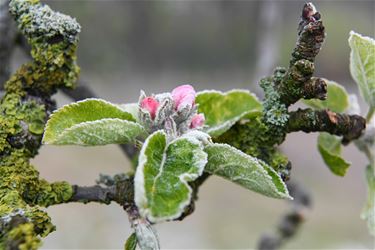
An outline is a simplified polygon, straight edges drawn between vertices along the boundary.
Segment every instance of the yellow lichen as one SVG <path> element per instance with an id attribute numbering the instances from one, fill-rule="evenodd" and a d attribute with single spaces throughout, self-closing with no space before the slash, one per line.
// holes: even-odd
<path id="1" fill-rule="evenodd" d="M 6 245 L 10 245 L 14 244 L 21 250 L 32 250 L 37 249 L 40 245 L 41 243 L 39 238 L 35 237 L 35 233 L 34 226 L 32 223 L 26 223 L 18 226 L 11 230 L 8 235 L 8 240 L 6 241 L 10 242 Z"/>
<path id="2" fill-rule="evenodd" d="M 31 53 L 33 61 L 22 65 L 6 83 L 5 88 L 6 93 L 0 102 L 0 249 L 14 245 L 20 249 L 36 249 L 40 244 L 39 236 L 44 237 L 55 229 L 48 215 L 39 207 L 66 202 L 72 196 L 72 186 L 66 182 L 51 183 L 39 178 L 39 172 L 30 164 L 29 160 L 36 155 L 40 146 L 45 122 L 54 108 L 54 103 L 49 97 L 60 87 L 72 87 L 77 79 L 79 71 L 75 56 L 80 26 L 76 21 L 68 16 L 53 11 L 46 5 L 41 4 L 38 0 L 10 0 L 10 12 L 14 17 L 19 29 L 31 45 Z M 16 225 L 11 224 L 17 217 L 21 218 Z"/>

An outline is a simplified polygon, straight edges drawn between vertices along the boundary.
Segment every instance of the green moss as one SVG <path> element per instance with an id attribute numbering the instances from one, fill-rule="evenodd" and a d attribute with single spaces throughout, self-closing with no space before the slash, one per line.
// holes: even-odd
<path id="1" fill-rule="evenodd" d="M 58 204 L 63 203 L 67 201 L 72 197 L 73 191 L 72 186 L 67 182 L 56 182 L 51 184 L 43 180 L 41 180 L 38 186 L 38 189 L 36 193 L 32 202 L 33 203 L 46 207 L 54 204 Z"/>
<path id="2" fill-rule="evenodd" d="M 55 229 L 49 217 L 39 206 L 47 206 L 64 202 L 70 199 L 72 192 L 72 186 L 66 182 L 51 183 L 39 178 L 39 172 L 28 161 L 37 154 L 40 146 L 45 123 L 54 107 L 54 103 L 49 97 L 60 87 L 72 87 L 77 80 L 79 69 L 76 63 L 76 51 L 80 26 L 76 21 L 68 16 L 52 11 L 48 6 L 41 4 L 36 0 L 10 0 L 10 12 L 14 17 L 19 29 L 31 45 L 31 53 L 33 61 L 22 65 L 6 83 L 5 88 L 6 93 L 0 102 L 0 230 L 0 246 L 17 246 L 21 249 L 36 249 L 40 243 L 40 236 L 44 237 Z M 14 215 L 24 218 L 21 224 L 11 226 L 7 225 L 7 221 L 11 222 Z"/>
<path id="3" fill-rule="evenodd" d="M 38 248 L 41 244 L 40 240 L 35 234 L 34 225 L 31 223 L 26 223 L 16 227 L 9 232 L 7 241 L 10 242 L 6 245 L 11 245 L 17 243 L 18 249 L 21 250 L 31 250 L 38 249 Z"/>
<path id="4" fill-rule="evenodd" d="M 43 93 L 50 94 L 54 92 L 57 87 L 72 87 L 77 80 L 79 69 L 76 63 L 76 51 L 78 40 L 78 34 L 80 31 L 80 26 L 74 19 L 66 15 L 53 11 L 46 5 L 40 4 L 39 1 L 31 0 L 12 0 L 10 3 L 10 12 L 15 18 L 19 29 L 26 38 L 31 46 L 31 52 L 34 62 L 23 65 L 10 80 L 6 85 L 6 90 L 10 92 L 15 92 L 19 93 L 26 90 L 33 90 L 37 89 Z"/>
<path id="5" fill-rule="evenodd" d="M 51 219 L 46 212 L 45 212 L 41 210 L 37 207 L 28 207 L 28 208 L 25 212 L 25 216 L 30 219 L 30 220 L 34 225 L 34 229 L 40 236 L 44 237 L 48 235 L 50 233 L 56 230 L 56 227 L 52 224 Z"/>
<path id="6" fill-rule="evenodd" d="M 0 205 L 0 249 L 13 247 L 16 248 L 17 246 L 21 249 L 36 249 L 40 244 L 40 236 L 45 236 L 56 229 L 51 222 L 51 220 L 47 213 L 43 211 L 37 206 L 30 206 L 23 200 L 18 191 L 10 190 L 6 194 L 1 196 Z"/>
<path id="7" fill-rule="evenodd" d="M 1 196 L 0 203 L 0 217 L 6 216 L 8 214 L 12 213 L 15 208 L 21 208 L 25 206 L 24 203 L 19 194 L 17 191 L 8 191 Z"/>

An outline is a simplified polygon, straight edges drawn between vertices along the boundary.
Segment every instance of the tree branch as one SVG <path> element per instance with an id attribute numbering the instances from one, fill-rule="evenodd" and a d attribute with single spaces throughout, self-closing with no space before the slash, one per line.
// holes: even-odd
<path id="1" fill-rule="evenodd" d="M 319 52 L 324 41 L 325 35 L 325 29 L 322 22 L 320 13 L 316 11 L 315 7 L 310 3 L 306 3 L 303 7 L 296 46 L 293 51 L 290 62 L 290 67 L 278 87 L 277 86 L 281 101 L 288 106 L 298 101 L 299 99 L 304 98 L 313 99 L 311 98 L 325 99 L 327 88 L 325 83 L 323 80 L 311 79 L 314 71 L 314 62 L 315 58 Z"/>
<path id="2" fill-rule="evenodd" d="M 304 99 L 314 99 L 325 100 L 327 97 L 327 84 L 325 80 L 321 78 L 312 77 L 311 79 L 306 82 L 305 83 L 303 87 L 302 94 Z"/>
<path id="3" fill-rule="evenodd" d="M 307 133 L 312 132 L 327 132 L 334 135 L 343 136 L 343 143 L 347 143 L 361 136 L 362 132 L 366 126 L 366 120 L 362 117 L 358 115 L 353 115 L 341 114 L 333 112 L 329 110 L 298 109 L 297 111 L 290 112 L 290 117 L 288 122 L 287 129 L 288 133 L 298 131 L 303 131 Z"/>
<path id="4" fill-rule="evenodd" d="M 306 3 L 303 8 L 301 16 L 301 19 L 298 30 L 298 39 L 295 47 L 292 53 L 292 57 L 290 61 L 290 66 L 292 66 L 298 61 L 302 59 L 314 62 L 316 56 L 319 52 L 324 41 L 325 35 L 325 28 L 321 20 L 321 16 L 319 12 L 317 12 L 315 6 L 311 3 Z"/>
<path id="5" fill-rule="evenodd" d="M 307 60 L 302 59 L 298 61 L 287 71 L 280 84 L 275 86 L 277 90 L 280 95 L 280 101 L 287 106 L 295 103 L 302 98 L 307 99 L 316 99 L 325 100 L 327 92 L 327 84 L 325 80 L 321 78 L 312 77 L 314 70 L 314 64 Z"/>
<path id="6" fill-rule="evenodd" d="M 66 202 L 83 202 L 81 203 L 96 202 L 101 203 L 108 204 L 112 201 L 113 201 L 116 195 L 116 189 L 113 187 L 103 187 L 99 185 L 84 187 L 73 185 L 73 193 L 72 197 Z"/>
<path id="7" fill-rule="evenodd" d="M 75 20 L 65 15 L 56 12 L 34 0 L 10 0 L 9 9 L 19 28 L 30 44 L 32 49 L 32 61 L 21 66 L 7 82 L 4 87 L 6 92 L 0 102 L 0 191 L 0 223 L 2 230 L 0 237 L 0 249 L 36 249 L 40 243 L 40 237 L 45 237 L 55 229 L 48 215 L 38 206 L 46 206 L 63 202 L 70 198 L 72 192 L 71 185 L 65 182 L 49 183 L 39 177 L 39 173 L 30 163 L 30 159 L 36 155 L 40 147 L 45 122 L 56 105 L 50 97 L 58 88 L 72 86 L 77 79 L 78 73 L 75 54 L 80 26 Z M 11 223 L 14 217 L 20 216 L 27 219 L 21 223 Z"/>
<path id="8" fill-rule="evenodd" d="M 268 233 L 263 235 L 259 240 L 257 248 L 260 250 L 271 250 L 278 249 L 289 239 L 295 235 L 300 227 L 300 225 L 304 222 L 305 218 L 306 211 L 310 209 L 312 205 L 311 195 L 299 184 L 293 181 L 290 181 L 286 184 L 290 194 L 295 200 L 288 202 L 291 204 L 291 208 L 282 217 L 277 227 L 277 231 L 273 233 Z"/>
<path id="9" fill-rule="evenodd" d="M 84 203 L 94 202 L 108 204 L 112 202 L 116 202 L 126 210 L 131 207 L 133 211 L 135 206 L 134 201 L 134 181 L 133 177 L 125 174 L 118 174 L 113 177 L 105 175 L 101 175 L 99 180 L 97 181 L 97 185 L 91 186 L 83 186 L 73 185 L 72 188 L 73 191 L 70 199 L 66 200 L 65 203 L 76 202 Z M 189 183 L 193 191 L 191 202 L 182 215 L 176 219 L 180 221 L 194 212 L 195 206 L 195 202 L 198 198 L 199 187 L 207 180 L 210 175 L 211 174 L 205 173 L 195 181 Z"/>

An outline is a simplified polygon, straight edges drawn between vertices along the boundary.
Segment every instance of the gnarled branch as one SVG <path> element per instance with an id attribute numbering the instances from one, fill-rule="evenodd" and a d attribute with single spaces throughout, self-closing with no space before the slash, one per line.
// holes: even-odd
<path id="1" fill-rule="evenodd" d="M 351 115 L 336 113 L 329 110 L 298 109 L 297 111 L 290 112 L 290 116 L 287 128 L 288 132 L 303 131 L 308 133 L 311 132 L 327 132 L 334 135 L 343 136 L 343 142 L 346 143 L 358 138 L 362 133 L 366 126 L 366 120 L 362 117 L 358 115 Z"/>
<path id="2" fill-rule="evenodd" d="M 277 226 L 277 231 L 273 233 L 267 233 L 262 236 L 259 241 L 257 248 L 260 250 L 271 250 L 278 249 L 289 239 L 295 235 L 303 222 L 304 222 L 306 211 L 311 208 L 312 204 L 312 199 L 310 194 L 298 183 L 294 181 L 290 181 L 287 183 L 287 187 L 291 196 L 294 197 L 294 200 L 289 202 L 291 207 L 282 217 L 280 221 Z"/>

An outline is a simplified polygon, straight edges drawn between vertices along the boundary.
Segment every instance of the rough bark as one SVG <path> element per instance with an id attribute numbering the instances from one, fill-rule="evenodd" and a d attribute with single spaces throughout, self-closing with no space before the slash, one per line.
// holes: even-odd
<path id="1" fill-rule="evenodd" d="M 277 228 L 275 232 L 271 233 L 265 233 L 260 239 L 258 243 L 257 248 L 261 250 L 270 250 L 279 249 L 287 240 L 296 235 L 301 225 L 305 219 L 306 213 L 312 206 L 312 199 L 310 194 L 306 191 L 304 187 L 294 181 L 289 181 L 287 185 L 289 192 L 294 198 L 294 200 L 289 202 L 290 204 L 290 209 L 283 215 L 276 228 Z"/>
<path id="2" fill-rule="evenodd" d="M 347 143 L 351 141 L 360 137 L 362 133 L 366 126 L 366 120 L 362 117 L 358 115 L 351 115 L 336 113 L 329 110 L 298 109 L 297 111 L 290 112 L 290 116 L 287 128 L 288 133 L 298 131 L 303 131 L 307 133 L 314 132 L 327 132 L 334 135 L 343 136 L 343 143 Z"/>

